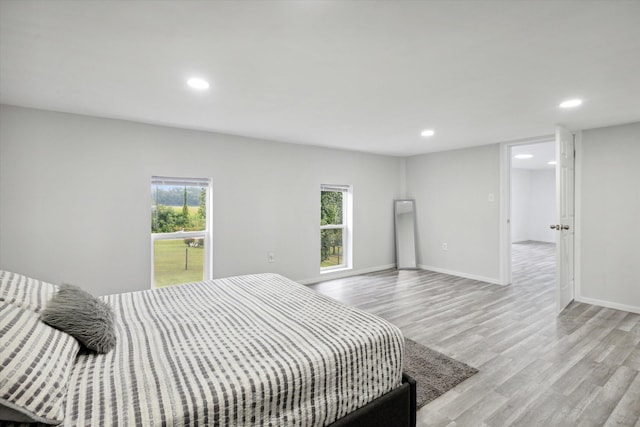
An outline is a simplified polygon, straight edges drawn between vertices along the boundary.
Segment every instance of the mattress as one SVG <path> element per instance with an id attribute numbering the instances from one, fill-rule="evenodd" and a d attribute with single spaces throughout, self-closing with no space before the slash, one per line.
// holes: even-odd
<path id="1" fill-rule="evenodd" d="M 403 339 L 399 330 L 385 320 L 333 300 L 276 274 L 262 274 L 221 279 L 160 289 L 113 295 L 104 297 L 113 307 L 116 317 L 118 345 L 105 356 L 82 351 L 78 356 L 70 377 L 64 425 L 122 426 L 155 426 L 206 425 L 235 426 L 258 425 L 281 426 L 325 426 L 399 386 L 402 378 Z"/>

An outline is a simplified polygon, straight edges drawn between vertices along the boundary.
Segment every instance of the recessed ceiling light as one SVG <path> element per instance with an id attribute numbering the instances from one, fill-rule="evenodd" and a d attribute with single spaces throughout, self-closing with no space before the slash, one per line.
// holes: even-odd
<path id="1" fill-rule="evenodd" d="M 567 100 L 562 102 L 559 106 L 559 107 L 564 108 L 569 108 L 576 107 L 582 104 L 582 100 L 580 99 L 570 99 L 572 100 Z"/>
<path id="2" fill-rule="evenodd" d="M 204 90 L 209 88 L 209 83 L 203 79 L 197 78 L 192 78 L 187 81 L 187 84 L 191 87 L 195 89 Z"/>
<path id="3" fill-rule="evenodd" d="M 435 133 L 435 131 L 430 129 L 426 129 L 421 132 L 421 136 L 426 137 L 433 136 Z"/>
<path id="4" fill-rule="evenodd" d="M 529 159 L 535 157 L 531 154 L 518 154 L 514 156 L 514 158 L 519 159 Z"/>
<path id="5" fill-rule="evenodd" d="M 556 165 L 557 163 L 557 161 L 553 160 L 548 162 L 547 163 L 547 164 L 552 165 Z"/>

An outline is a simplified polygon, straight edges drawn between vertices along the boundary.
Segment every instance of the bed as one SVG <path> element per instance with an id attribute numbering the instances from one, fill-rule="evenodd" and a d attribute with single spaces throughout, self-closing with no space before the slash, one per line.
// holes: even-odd
<path id="1" fill-rule="evenodd" d="M 56 404 L 39 404 L 49 412 L 38 421 L 66 426 L 86 425 L 165 426 L 180 425 L 253 426 L 415 426 L 415 382 L 402 374 L 404 339 L 395 326 L 375 316 L 340 303 L 276 274 L 260 274 L 221 279 L 165 288 L 100 297 L 114 309 L 116 348 L 105 354 L 96 354 L 70 342 L 63 332 L 53 329 L 40 332 L 46 342 L 55 341 L 56 351 L 40 352 L 48 358 L 62 353 L 68 362 L 51 374 L 41 375 L 62 384 Z M 7 378 L 15 377 L 9 342 L 29 343 L 17 332 L 7 332 L 10 324 L 23 332 L 26 327 L 16 327 L 14 317 L 29 325 L 56 292 L 55 286 L 9 272 L 0 272 L 1 298 L 0 327 L 4 335 L 1 347 L 0 403 L 14 411 L 25 412 L 10 400 Z"/>

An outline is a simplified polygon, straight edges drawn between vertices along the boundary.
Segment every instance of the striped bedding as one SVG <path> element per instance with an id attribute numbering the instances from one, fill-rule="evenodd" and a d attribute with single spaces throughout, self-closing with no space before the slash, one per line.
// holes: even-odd
<path id="1" fill-rule="evenodd" d="M 325 426 L 400 385 L 403 353 L 403 339 L 398 329 L 382 319 L 330 299 L 276 274 L 262 274 L 221 279 L 161 289 L 106 296 L 116 313 L 118 345 L 106 356 L 80 352 L 71 374 L 63 425 L 122 426 L 186 425 L 219 426 L 267 425 L 272 426 Z"/>

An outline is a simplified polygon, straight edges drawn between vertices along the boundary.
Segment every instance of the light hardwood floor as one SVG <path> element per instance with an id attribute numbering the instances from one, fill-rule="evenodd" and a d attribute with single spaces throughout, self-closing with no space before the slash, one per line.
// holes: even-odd
<path id="1" fill-rule="evenodd" d="M 514 245 L 513 262 L 513 284 L 505 287 L 427 271 L 387 271 L 323 282 L 310 286 L 319 292 L 387 319 L 399 327 L 407 337 L 477 368 L 480 372 L 419 410 L 417 426 L 610 426 L 619 425 L 640 427 L 640 315 L 573 302 L 560 316 L 555 316 L 554 244 L 527 242 Z"/>

